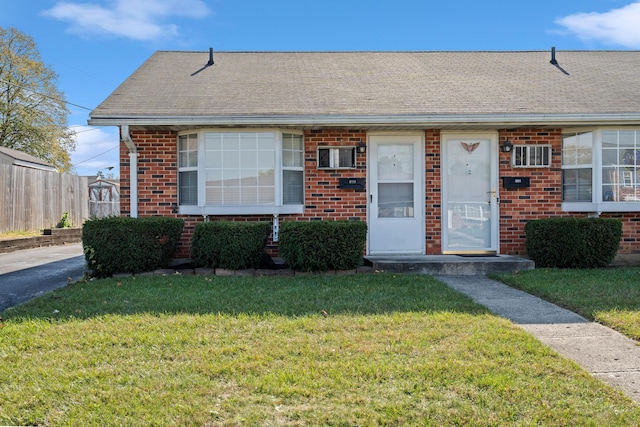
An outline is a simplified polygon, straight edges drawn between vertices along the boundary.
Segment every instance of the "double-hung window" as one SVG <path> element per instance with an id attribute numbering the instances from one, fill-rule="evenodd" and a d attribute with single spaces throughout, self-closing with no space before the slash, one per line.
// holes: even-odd
<path id="1" fill-rule="evenodd" d="M 562 181 L 563 209 L 569 211 L 586 211 L 593 212 L 616 211 L 640 211 L 640 130 L 597 129 L 592 131 L 567 133 L 563 135 L 562 160 Z"/>
<path id="2" fill-rule="evenodd" d="M 198 141 L 196 133 L 188 135 L 181 135 L 178 139 L 178 147 L 179 169 L 178 177 L 179 197 L 179 205 L 197 205 L 198 187 L 197 177 L 198 157 Z"/>
<path id="3" fill-rule="evenodd" d="M 282 197 L 284 205 L 303 205 L 304 183 L 303 178 L 304 162 L 303 135 L 293 134 L 283 134 L 282 137 Z"/>
<path id="4" fill-rule="evenodd" d="M 178 141 L 179 213 L 211 215 L 302 213 L 304 206 L 304 157 L 303 138 L 302 134 L 273 131 L 203 131 L 195 133 L 180 135 Z"/>
<path id="5" fill-rule="evenodd" d="M 630 130 L 603 130 L 601 134 L 602 144 L 602 200 L 608 202 L 640 202 L 640 184 L 639 180 L 640 162 L 640 131 Z"/>
<path id="6" fill-rule="evenodd" d="M 573 133 L 564 135 L 563 139 L 562 158 L 562 185 L 563 201 L 568 202 L 591 202 L 593 197 L 593 184 L 592 175 L 593 167 L 592 163 L 593 141 L 593 132 L 585 132 L 583 133 Z"/>

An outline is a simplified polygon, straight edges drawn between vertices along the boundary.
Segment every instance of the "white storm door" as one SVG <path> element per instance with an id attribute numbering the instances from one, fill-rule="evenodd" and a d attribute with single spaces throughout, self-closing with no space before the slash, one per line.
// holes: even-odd
<path id="1" fill-rule="evenodd" d="M 369 209 L 368 254 L 425 254 L 424 191 L 424 135 L 371 135 L 369 139 Z"/>
<path id="2" fill-rule="evenodd" d="M 442 202 L 443 254 L 495 254 L 498 250 L 499 223 L 498 200 L 498 164 L 497 137 L 495 133 L 452 134 L 442 133 L 442 178 L 443 186 Z"/>

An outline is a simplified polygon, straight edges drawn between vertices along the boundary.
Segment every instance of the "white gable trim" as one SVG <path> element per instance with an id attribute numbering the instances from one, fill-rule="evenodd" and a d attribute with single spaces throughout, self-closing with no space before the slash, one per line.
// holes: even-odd
<path id="1" fill-rule="evenodd" d="M 39 164 L 31 162 L 18 160 L 16 159 L 13 163 L 14 165 L 19 166 L 26 167 L 34 169 L 56 172 L 57 170 L 55 167 L 46 165 Z"/>

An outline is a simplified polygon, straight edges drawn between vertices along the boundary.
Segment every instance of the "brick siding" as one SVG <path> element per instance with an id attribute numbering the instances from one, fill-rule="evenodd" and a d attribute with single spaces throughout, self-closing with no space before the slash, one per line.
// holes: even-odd
<path id="1" fill-rule="evenodd" d="M 552 148 L 552 163 L 550 168 L 512 168 L 510 153 L 499 153 L 499 176 L 530 176 L 531 187 L 519 189 L 504 189 L 500 181 L 500 250 L 501 254 L 526 255 L 524 228 L 527 221 L 554 216 L 586 216 L 585 213 L 561 212 L 561 129 L 518 129 L 499 131 L 499 145 L 508 139 L 514 144 L 550 144 Z M 317 146 L 357 146 L 359 142 L 368 140 L 366 130 L 319 129 L 305 131 L 305 212 L 299 215 L 280 215 L 280 221 L 297 220 L 307 221 L 333 219 L 366 221 L 367 209 L 367 192 L 363 190 L 338 188 L 339 178 L 366 178 L 366 153 L 356 153 L 356 169 L 338 170 L 317 170 Z M 202 216 L 177 215 L 177 133 L 173 131 L 132 131 L 131 136 L 138 150 L 138 216 L 165 216 L 180 217 L 185 220 L 185 227 L 175 258 L 188 258 L 191 238 L 196 223 L 205 220 Z M 436 255 L 442 252 L 440 130 L 426 130 L 425 135 L 425 199 L 426 254 Z M 639 254 L 640 228 L 640 213 L 602 214 L 602 217 L 620 218 L 623 223 L 623 236 L 619 254 Z M 130 175 L 129 154 L 125 144 L 120 145 L 121 190 L 121 211 L 124 216 L 130 215 Z M 223 218 L 244 221 L 272 221 L 272 215 L 223 217 Z M 269 239 L 268 250 L 271 255 L 277 254 L 277 246 Z"/>
<path id="2" fill-rule="evenodd" d="M 524 227 L 528 220 L 540 219 L 552 216 L 569 216 L 569 213 L 561 211 L 562 194 L 561 189 L 561 149 L 562 141 L 560 129 L 518 129 L 499 131 L 499 146 L 508 140 L 515 145 L 536 144 L 544 145 L 549 144 L 552 148 L 552 159 L 550 168 L 512 168 L 511 163 L 511 153 L 504 153 L 499 149 L 499 177 L 530 177 L 530 188 L 506 189 L 499 181 L 500 213 L 500 250 L 502 254 L 525 255 L 525 236 Z"/>

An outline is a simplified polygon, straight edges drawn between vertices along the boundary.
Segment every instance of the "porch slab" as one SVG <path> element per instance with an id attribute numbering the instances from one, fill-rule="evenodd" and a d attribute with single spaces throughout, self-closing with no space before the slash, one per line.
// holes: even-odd
<path id="1" fill-rule="evenodd" d="M 370 265 L 377 271 L 437 275 L 472 275 L 496 273 L 505 273 L 535 269 L 535 264 L 533 260 L 507 255 L 483 256 L 439 255 L 371 255 L 364 257 L 366 265 Z"/>

